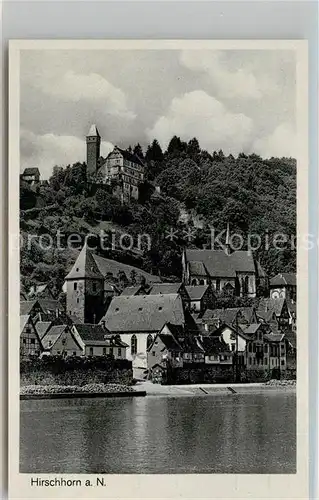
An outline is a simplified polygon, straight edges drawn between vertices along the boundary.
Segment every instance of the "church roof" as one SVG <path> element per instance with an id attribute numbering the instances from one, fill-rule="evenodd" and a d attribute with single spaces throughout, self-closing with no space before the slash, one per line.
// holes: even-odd
<path id="1" fill-rule="evenodd" d="M 190 269 L 191 273 L 206 276 L 207 274 L 213 277 L 235 278 L 238 272 L 256 272 L 254 260 L 252 254 L 246 251 L 235 251 L 228 255 L 224 250 L 213 250 L 187 249 L 185 252 L 186 261 L 190 263 Z"/>
<path id="2" fill-rule="evenodd" d="M 92 124 L 88 133 L 87 137 L 95 136 L 100 137 L 100 135 L 97 128 L 95 124 Z"/>
<path id="3" fill-rule="evenodd" d="M 68 275 L 66 276 L 65 280 L 76 279 L 90 278 L 93 279 L 103 279 L 103 276 L 100 271 L 93 257 L 92 253 L 89 249 L 86 242 L 80 252 L 76 260 L 76 261 Z"/>
<path id="4" fill-rule="evenodd" d="M 101 321 L 105 321 L 106 327 L 112 332 L 134 332 L 138 333 L 147 332 L 157 332 L 168 322 L 181 325 L 185 322 L 184 312 L 181 297 L 177 294 L 165 294 L 161 295 L 155 295 L 119 296 L 113 298 L 109 307 L 104 317 Z"/>

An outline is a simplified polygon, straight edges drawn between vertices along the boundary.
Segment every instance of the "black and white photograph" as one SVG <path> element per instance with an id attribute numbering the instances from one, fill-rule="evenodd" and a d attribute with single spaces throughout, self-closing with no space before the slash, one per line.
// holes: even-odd
<path id="1" fill-rule="evenodd" d="M 19 258 L 20 330 L 14 333 L 19 389 L 19 432 L 18 473 L 32 475 L 31 487 L 43 486 L 42 474 L 53 478 L 54 486 L 67 486 L 68 474 L 84 475 L 283 475 L 288 483 L 297 472 L 297 391 L 308 360 L 299 365 L 300 337 L 307 347 L 307 322 L 300 326 L 299 307 L 301 275 L 307 268 L 298 266 L 297 197 L 299 165 L 297 50 L 294 45 L 240 44 L 160 43 L 156 46 L 121 44 L 63 46 L 52 42 L 18 46 L 19 123 L 14 148 L 20 171 L 16 173 L 19 231 L 16 249 Z M 156 491 L 159 477 L 152 482 Z"/>

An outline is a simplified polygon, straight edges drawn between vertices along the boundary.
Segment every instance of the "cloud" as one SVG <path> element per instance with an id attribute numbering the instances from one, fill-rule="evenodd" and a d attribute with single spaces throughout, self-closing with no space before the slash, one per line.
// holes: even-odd
<path id="1" fill-rule="evenodd" d="M 283 123 L 278 126 L 275 129 L 272 133 L 265 137 L 255 140 L 253 147 L 253 151 L 263 157 L 296 157 L 297 151 L 297 140 L 296 133 L 293 126 L 288 123 Z"/>
<path id="2" fill-rule="evenodd" d="M 205 72 L 209 77 L 220 97 L 228 99 L 234 99 L 239 97 L 258 100 L 262 98 L 265 93 L 269 93 L 275 89 L 274 83 L 267 78 L 261 76 L 257 77 L 247 64 L 243 67 L 230 69 L 230 64 L 227 60 L 226 52 L 208 50 L 199 52 L 195 50 L 183 50 L 180 56 L 180 63 L 187 68 L 193 71 Z"/>
<path id="3" fill-rule="evenodd" d="M 70 70 L 62 75 L 57 76 L 47 73 L 43 73 L 37 78 L 32 80 L 32 85 L 46 94 L 64 101 L 79 102 L 84 101 L 101 106 L 105 113 L 131 120 L 135 119 L 136 115 L 128 108 L 126 95 L 121 89 L 114 86 L 111 83 L 98 73 L 80 74 Z"/>
<path id="4" fill-rule="evenodd" d="M 49 178 L 55 165 L 64 166 L 74 163 L 78 161 L 82 162 L 86 160 L 86 141 L 74 136 L 61 136 L 50 133 L 42 135 L 37 135 L 30 131 L 22 129 L 20 133 L 20 149 L 23 160 L 21 167 L 22 172 L 27 167 L 32 167 L 37 166 L 41 173 L 41 177 L 45 179 Z M 101 141 L 101 155 L 105 157 L 114 147 L 112 143 Z"/>
<path id="5" fill-rule="evenodd" d="M 242 151 L 246 150 L 251 142 L 251 136 L 253 128 L 253 123 L 251 119 L 243 114 L 237 114 L 230 111 L 219 101 L 202 90 L 198 90 L 183 94 L 181 97 L 175 97 L 171 102 L 168 112 L 157 120 L 152 129 L 148 129 L 146 132 L 150 140 L 157 138 L 163 147 L 166 147 L 169 141 L 174 135 L 178 135 L 184 140 L 189 140 L 196 136 L 202 147 L 211 152 L 217 149 L 222 149 L 227 154 L 231 153 L 235 155 Z"/>

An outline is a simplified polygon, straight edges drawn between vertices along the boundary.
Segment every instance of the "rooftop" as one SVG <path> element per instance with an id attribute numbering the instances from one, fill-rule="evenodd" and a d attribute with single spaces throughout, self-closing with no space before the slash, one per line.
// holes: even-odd
<path id="1" fill-rule="evenodd" d="M 283 286 L 296 286 L 296 273 L 282 273 L 278 274 L 270 280 L 270 287 L 274 287 L 278 286 L 282 287 Z"/>
<path id="2" fill-rule="evenodd" d="M 107 328 L 112 332 L 133 332 L 137 333 L 148 332 L 157 332 L 168 322 L 181 325 L 185 322 L 184 312 L 181 297 L 177 294 L 165 294 L 163 295 L 154 295 L 120 296 L 114 297 L 103 319 Z"/>

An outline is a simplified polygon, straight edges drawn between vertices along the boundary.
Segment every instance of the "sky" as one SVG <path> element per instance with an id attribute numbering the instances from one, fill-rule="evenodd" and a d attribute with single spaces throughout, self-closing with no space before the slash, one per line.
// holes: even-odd
<path id="1" fill-rule="evenodd" d="M 85 138 L 92 123 L 96 124 L 102 138 L 101 155 L 105 157 L 115 145 L 125 148 L 138 142 L 145 148 L 156 137 L 164 150 L 172 136 L 176 135 L 187 141 L 196 136 L 202 148 L 210 152 L 222 149 L 225 154 L 255 153 L 265 158 L 273 156 L 295 156 L 296 133 L 295 128 L 296 53 L 290 50 L 51 50 L 22 50 L 20 57 L 20 157 L 21 169 L 37 166 L 43 179 L 50 177 L 54 165 L 64 166 L 86 159 Z"/>

